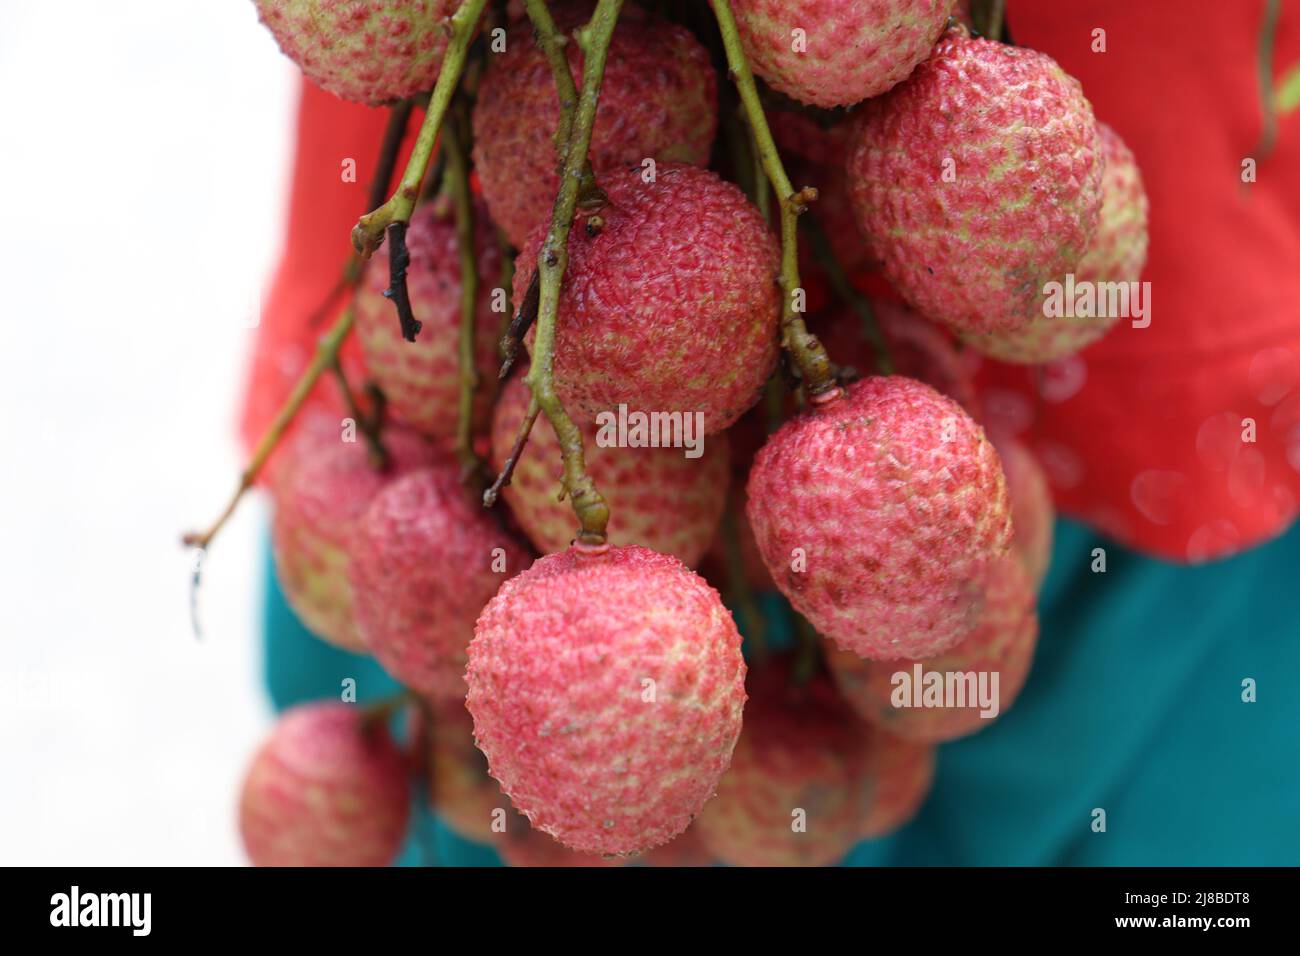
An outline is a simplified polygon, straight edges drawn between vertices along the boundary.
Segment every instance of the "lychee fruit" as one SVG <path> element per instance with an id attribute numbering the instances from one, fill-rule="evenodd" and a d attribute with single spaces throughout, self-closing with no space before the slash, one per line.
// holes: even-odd
<path id="1" fill-rule="evenodd" d="M 705 168 L 662 162 L 649 183 L 638 169 L 605 176 L 600 181 L 609 197 L 599 232 L 576 226 L 569 242 L 570 259 L 560 298 L 553 370 L 556 390 L 572 415 L 591 417 L 624 404 L 629 411 L 703 413 L 705 434 L 713 434 L 731 424 L 756 401 L 776 362 L 780 299 L 777 283 L 779 248 L 760 214 L 738 189 Z M 544 233 L 539 232 L 521 251 L 515 272 L 515 301 L 522 301 Z"/>
<path id="2" fill-rule="evenodd" d="M 474 744 L 472 720 L 462 700 L 430 701 L 424 704 L 418 724 L 418 736 L 430 804 L 437 815 L 449 828 L 464 838 L 487 844 L 493 844 L 499 835 L 492 828 L 500 810 L 513 817 L 509 801 L 489 774 L 486 759 Z"/>
<path id="3" fill-rule="evenodd" d="M 329 643 L 362 654 L 366 647 L 356 626 L 347 567 L 352 536 L 372 499 L 391 480 L 430 462 L 435 455 L 432 446 L 415 434 L 401 428 L 386 428 L 382 439 L 391 459 L 385 469 L 373 467 L 364 441 L 343 441 L 342 430 L 318 426 L 299 432 L 276 467 L 273 492 L 272 548 L 279 582 L 290 606 L 308 629 Z"/>
<path id="4" fill-rule="evenodd" d="M 606 433 L 591 420 L 581 416 L 575 420 L 583 433 L 587 470 L 610 506 L 609 541 L 615 545 L 639 544 L 677 557 L 690 567 L 698 563 L 710 544 L 725 507 L 729 466 L 728 442 L 725 433 L 701 438 L 700 457 L 690 458 L 682 447 L 613 447 L 602 445 L 599 435 Z M 562 550 L 572 542 L 576 528 L 572 506 L 560 497 L 561 449 L 554 431 L 544 414 L 539 416 L 503 497 L 534 546 L 544 554 Z M 494 468 L 501 468 L 509 455 L 530 401 L 530 391 L 521 377 L 514 378 L 502 389 L 493 418 L 491 456 Z"/>
<path id="5" fill-rule="evenodd" d="M 942 32 L 955 0 L 731 0 L 739 36 L 753 70 L 773 88 L 806 104 L 827 108 L 849 106 L 882 93 L 904 80 L 918 63 L 924 60 Z"/>
<path id="6" fill-rule="evenodd" d="M 1046 575 L 1051 557 L 1055 508 L 1046 475 L 1036 456 L 1020 442 L 1008 436 L 999 435 L 992 438 L 1002 464 L 1011 505 L 1013 533 L 1012 548 L 1025 566 L 1035 590 L 1039 587 Z"/>
<path id="7" fill-rule="evenodd" d="M 745 693 L 740 634 L 716 592 L 677 559 L 636 546 L 590 550 L 579 546 L 541 558 L 531 568 L 506 582 L 481 615 L 469 653 L 467 706 L 473 716 L 476 739 L 496 780 L 532 825 L 572 849 L 604 855 L 623 855 L 649 850 L 681 834 L 715 790 L 739 735 Z"/>
<path id="8" fill-rule="evenodd" d="M 515 868 L 594 868 L 624 866 L 629 862 L 625 857 L 603 856 L 569 849 L 545 833 L 531 827 L 525 817 L 517 813 L 512 813 L 505 833 L 493 834 L 492 844 L 506 865 Z"/>
<path id="9" fill-rule="evenodd" d="M 945 34 L 932 53 L 905 82 L 862 108 L 848 159 L 850 189 L 860 224 L 893 287 L 915 308 L 928 317 L 964 332 L 1009 331 L 1042 314 L 1045 284 L 1073 269 L 1083 256 L 1097 227 L 1104 160 L 1092 108 L 1078 83 L 1044 53 L 969 37 L 957 26 Z"/>
<path id="10" fill-rule="evenodd" d="M 391 675 L 416 692 L 434 697 L 464 700 L 466 651 L 480 612 L 505 579 L 531 564 L 531 555 L 506 534 L 461 480 L 461 467 L 449 457 L 399 478 L 377 493 L 360 519 L 351 542 L 349 573 L 357 629 L 367 649 Z"/>
<path id="11" fill-rule="evenodd" d="M 403 339 L 394 304 L 382 294 L 390 284 L 389 250 L 386 244 L 369 262 L 355 300 L 356 332 L 370 375 L 383 392 L 391 412 L 422 433 L 441 440 L 455 436 L 459 414 L 459 345 L 461 278 L 456 227 L 443 203 L 431 202 L 418 207 L 409 224 L 406 240 L 410 259 L 407 282 L 413 313 L 423 326 L 414 343 Z M 475 323 L 475 364 L 479 377 L 474 413 L 478 424 L 485 424 L 490 411 L 491 383 L 496 380 L 497 346 L 505 316 L 492 310 L 492 296 L 500 278 L 500 252 L 483 215 L 476 218 L 476 256 L 480 277 Z"/>
<path id="12" fill-rule="evenodd" d="M 404 839 L 409 813 L 409 795 L 406 763 L 382 722 L 355 706 L 332 701 L 297 706 L 285 712 L 256 754 L 244 780 L 239 806 L 239 825 L 244 847 L 256 866 L 384 866 L 392 863 Z"/>
<path id="13" fill-rule="evenodd" d="M 871 725 L 867 749 L 867 777 L 869 784 L 858 836 L 864 839 L 873 839 L 889 834 L 905 825 L 914 817 L 926 800 L 932 785 L 935 768 L 935 747 L 908 740 Z"/>
<path id="14" fill-rule="evenodd" d="M 1145 263 L 1148 243 L 1148 202 L 1141 175 L 1133 154 L 1109 125 L 1098 123 L 1105 163 L 1099 224 L 1085 254 L 1073 270 L 1076 289 L 1082 284 L 1138 282 Z M 1074 315 L 1048 316 L 1041 311 L 1027 325 L 1014 330 L 966 337 L 969 344 L 982 353 L 1002 361 L 1025 364 L 1040 364 L 1070 355 L 1104 336 L 1120 317 L 1119 311 L 1101 307 L 1100 298 L 1095 306 L 1081 310 L 1068 302 Z M 1078 315 L 1083 310 L 1105 314 Z"/>
<path id="15" fill-rule="evenodd" d="M 1014 555 L 1001 560 L 990 577 L 983 612 L 974 634 L 949 651 L 916 664 L 909 660 L 867 661 L 852 653 L 827 647 L 828 665 L 842 694 L 862 717 L 896 735 L 920 742 L 935 743 L 963 737 L 984 728 L 1012 705 L 1028 675 L 1038 634 L 1034 590 L 1023 565 Z M 997 674 L 997 715 L 983 716 L 976 683 L 961 677 L 966 706 L 949 706 L 948 698 L 927 702 L 924 694 L 930 673 L 937 673 L 945 689 L 950 675 L 973 675 L 973 681 L 984 679 L 992 690 L 991 675 Z M 894 677 L 900 673 L 908 675 L 907 684 Z M 917 692 L 926 706 L 914 706 Z M 916 668 L 920 668 L 921 684 L 917 689 Z"/>
<path id="16" fill-rule="evenodd" d="M 382 105 L 433 88 L 449 40 L 444 21 L 456 11 L 458 0 L 368 0 L 364 4 L 349 0 L 256 0 L 261 21 L 271 30 L 282 51 L 296 63 L 309 80 L 340 97 L 369 106 Z"/>
<path id="17" fill-rule="evenodd" d="M 978 424 L 955 402 L 916 380 L 892 376 L 867 378 L 849 386 L 844 394 L 791 419 L 760 450 L 749 477 L 747 510 L 761 553 L 778 587 L 817 630 L 850 652 L 877 659 L 925 658 L 951 648 L 972 632 L 980 616 L 985 576 L 994 562 L 1008 551 L 1011 534 L 1010 506 L 998 455 Z"/>
<path id="18" fill-rule="evenodd" d="M 736 866 L 823 866 L 837 863 L 859 838 L 867 793 L 865 733 L 860 721 L 838 697 L 825 677 L 819 675 L 803 686 L 793 686 L 785 662 L 774 662 L 753 673 L 744 727 L 729 769 L 718 785 L 716 798 L 707 804 L 695 825 L 705 846 L 721 861 Z"/>
<path id="19" fill-rule="evenodd" d="M 699 835 L 698 826 L 693 824 L 682 834 L 670 842 L 636 858 L 635 862 L 639 865 L 661 868 L 689 868 L 708 867 L 714 865 L 716 861 L 713 855 L 705 846 Z"/>
<path id="20" fill-rule="evenodd" d="M 716 78 L 707 52 L 689 31 L 630 5 L 625 7 L 612 39 L 588 154 L 596 174 L 619 167 L 638 166 L 645 160 L 702 164 L 708 160 L 717 125 Z M 559 102 L 550 66 L 531 36 L 531 25 L 524 21 L 509 29 L 504 53 L 489 56 L 473 114 L 474 160 L 485 198 L 497 223 L 512 243 L 521 249 L 533 230 L 549 222 L 559 182 L 556 170 L 554 137 L 559 119 Z M 558 29 L 568 34 L 588 19 L 594 5 L 588 1 L 551 4 Z M 565 48 L 576 85 L 580 83 L 583 58 L 579 44 L 569 41 Z"/>

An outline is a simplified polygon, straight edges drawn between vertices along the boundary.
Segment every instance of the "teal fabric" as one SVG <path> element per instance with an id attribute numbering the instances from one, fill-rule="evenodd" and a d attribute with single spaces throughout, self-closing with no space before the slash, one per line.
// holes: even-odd
<path id="1" fill-rule="evenodd" d="M 1272 543 L 1211 566 L 1183 567 L 1136 555 L 1070 521 L 1059 521 L 1051 570 L 1040 597 L 1041 633 L 1032 675 L 1015 706 L 976 736 L 940 747 L 934 790 L 915 821 L 895 835 L 858 846 L 846 862 L 858 865 L 1300 865 L 1300 524 Z M 267 683 L 276 706 L 338 694 L 343 677 L 356 677 L 361 701 L 384 696 L 395 686 L 373 662 L 332 649 L 308 634 L 290 613 L 269 571 L 265 617 Z M 490 865 L 498 862 L 492 850 L 463 841 L 421 811 L 403 864 Z M 780 598 L 764 595 L 764 608 L 778 642 L 788 638 L 789 620 Z M 1243 703 L 1243 679 L 1256 681 L 1257 702 Z M 1093 572 L 1095 548 L 1105 549 L 1106 571 Z M 1095 809 L 1105 810 L 1105 832 L 1094 832 Z"/>

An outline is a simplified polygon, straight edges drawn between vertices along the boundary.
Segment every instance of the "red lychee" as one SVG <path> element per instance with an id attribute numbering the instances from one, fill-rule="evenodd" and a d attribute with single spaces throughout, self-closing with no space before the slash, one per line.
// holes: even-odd
<path id="1" fill-rule="evenodd" d="M 793 686 L 783 661 L 754 672 L 744 726 L 729 769 L 718 785 L 716 798 L 707 804 L 695 825 L 704 844 L 721 862 L 742 866 L 824 866 L 838 862 L 858 840 L 867 796 L 865 729 L 824 677 L 817 677 L 804 686 Z"/>
<path id="2" fill-rule="evenodd" d="M 373 497 L 390 481 L 433 460 L 434 448 L 421 438 L 403 429 L 388 428 L 382 438 L 391 458 L 387 469 L 379 470 L 370 463 L 366 444 L 358 434 L 355 441 L 344 441 L 342 431 L 318 426 L 300 431 L 277 464 L 272 489 L 274 504 L 272 547 L 278 579 L 289 604 L 307 628 L 327 642 L 363 654 L 366 649 L 355 623 L 352 592 L 347 573 L 348 552 L 355 529 Z"/>
<path id="3" fill-rule="evenodd" d="M 374 495 L 351 540 L 349 574 L 357 629 L 365 645 L 390 674 L 418 693 L 463 701 L 466 652 L 478 615 L 503 581 L 531 564 L 531 556 L 506 533 L 461 481 L 459 464 L 449 457 L 396 480 Z"/>
<path id="4" fill-rule="evenodd" d="M 727 435 L 693 436 L 701 441 L 699 458 L 688 458 L 681 447 L 603 447 L 598 436 L 604 433 L 593 421 L 581 416 L 575 420 L 584 434 L 586 468 L 610 506 L 609 541 L 615 545 L 639 544 L 678 558 L 693 567 L 708 548 L 725 506 L 729 468 Z M 530 540 L 543 554 L 565 549 L 575 536 L 576 524 L 571 504 L 559 498 L 561 463 L 560 444 L 547 418 L 540 414 L 503 496 Z M 529 389 L 518 376 L 503 388 L 493 417 L 491 463 L 499 470 L 509 455 L 530 400 Z"/>
<path id="5" fill-rule="evenodd" d="M 382 722 L 355 706 L 333 702 L 303 704 L 284 713 L 254 758 L 244 781 L 239 804 L 239 825 L 246 852 L 256 866 L 384 866 L 391 863 L 403 841 L 410 809 L 406 763 Z"/>
<path id="6" fill-rule="evenodd" d="M 571 234 L 569 263 L 560 300 L 554 360 L 555 387 L 572 415 L 590 417 L 625 403 L 629 411 L 703 413 L 705 432 L 712 435 L 733 422 L 756 401 L 776 362 L 780 303 L 777 244 L 757 210 L 736 187 L 702 168 L 662 162 L 649 183 L 638 169 L 605 176 L 600 180 L 609 197 L 598 234 L 578 226 Z M 522 301 L 542 238 L 540 231 L 520 252 L 515 275 L 515 301 Z"/>
<path id="7" fill-rule="evenodd" d="M 777 90 L 807 104 L 828 108 L 847 106 L 882 93 L 899 83 L 928 55 L 951 12 L 955 0 L 731 0 L 740 39 L 754 71 Z"/>
<path id="8" fill-rule="evenodd" d="M 683 832 L 713 792 L 728 763 L 740 729 L 745 690 L 740 634 L 716 592 L 676 559 L 634 546 L 593 552 L 577 547 L 539 559 L 530 569 L 506 582 L 481 615 L 469 653 L 467 705 L 473 717 L 477 743 L 488 759 L 491 773 L 534 826 L 575 850 L 605 855 L 638 853 L 662 844 Z"/>
<path id="9" fill-rule="evenodd" d="M 1000 561 L 990 577 L 984 609 L 975 632 L 955 648 L 918 664 L 907 660 L 867 661 L 852 653 L 827 647 L 828 663 L 840 691 L 860 715 L 892 733 L 916 741 L 935 743 L 954 739 L 979 731 L 1013 704 L 1029 672 L 1037 636 L 1037 621 L 1034 591 L 1024 567 L 1014 555 Z M 985 680 L 987 689 L 992 690 L 992 674 L 997 674 L 997 713 L 984 718 L 977 685 L 963 678 L 966 706 L 946 706 L 954 701 L 939 698 L 939 706 L 914 706 L 916 693 L 923 694 L 930 674 L 936 672 L 946 688 L 949 675 L 974 675 L 974 681 Z M 921 668 L 921 690 L 915 689 L 917 668 Z M 894 675 L 906 674 L 906 681 Z"/>
<path id="10" fill-rule="evenodd" d="M 272 32 L 284 53 L 294 61 L 311 81 L 340 97 L 374 107 L 433 88 L 448 41 L 445 22 L 456 10 L 459 0 L 366 0 L 256 0 L 260 18 Z"/>
<path id="11" fill-rule="evenodd" d="M 1142 179 L 1133 154 L 1110 126 L 1098 123 L 1105 163 L 1099 224 L 1086 253 L 1073 270 L 1076 289 L 1083 283 L 1126 283 L 1138 281 L 1145 263 L 1148 243 L 1147 220 L 1149 206 Z M 1106 314 L 1084 316 L 1072 307 L 1073 315 L 1049 316 L 1041 312 L 1025 326 L 1011 331 L 967 336 L 969 344 L 982 353 L 1009 363 L 1038 364 L 1067 356 L 1104 336 L 1120 317 L 1119 311 L 1108 308 L 1086 309 Z"/>
<path id="12" fill-rule="evenodd" d="M 867 777 L 870 784 L 858 835 L 864 839 L 872 839 L 889 834 L 909 822 L 923 805 L 932 785 L 935 768 L 935 747 L 899 737 L 878 727 L 870 727 L 867 751 Z"/>
<path id="13" fill-rule="evenodd" d="M 967 637 L 979 619 L 985 577 L 991 565 L 1008 550 L 1011 533 L 1010 506 L 998 456 L 978 424 L 953 401 L 916 380 L 893 376 L 867 378 L 851 385 L 845 393 L 788 421 L 759 452 L 749 477 L 747 512 L 763 557 L 779 589 L 816 629 L 848 651 L 876 659 L 923 658 L 942 652 Z"/>
<path id="14" fill-rule="evenodd" d="M 1024 564 L 1034 588 L 1040 586 L 1047 572 L 1051 556 L 1055 510 L 1046 474 L 1035 455 L 1021 443 L 1008 436 L 995 436 L 993 440 L 1004 470 L 1012 512 L 1013 549 Z"/>
<path id="15" fill-rule="evenodd" d="M 515 816 L 508 799 L 488 773 L 487 762 L 474 743 L 472 718 L 461 701 L 428 701 L 423 707 L 418 725 L 419 739 L 430 804 L 440 819 L 451 829 L 464 838 L 486 844 L 495 843 L 500 834 L 492 829 L 495 820 Z"/>
<path id="16" fill-rule="evenodd" d="M 406 242 L 410 257 L 407 282 L 413 313 L 423 326 L 415 342 L 404 341 L 393 303 L 382 295 L 389 285 L 390 262 L 387 244 L 370 261 L 356 297 L 356 331 L 369 373 L 383 391 L 390 409 L 402 420 L 424 434 L 441 439 L 455 436 L 459 412 L 459 344 L 461 276 L 455 223 L 441 204 L 433 202 L 418 207 L 410 222 Z M 479 381 L 475 406 L 477 424 L 484 424 L 490 409 L 491 383 L 495 380 L 498 363 L 496 349 L 505 316 L 492 310 L 493 289 L 500 283 L 500 253 L 482 214 L 476 220 L 476 257 L 480 278 L 476 318 L 475 355 Z"/>
<path id="17" fill-rule="evenodd" d="M 674 161 L 700 164 L 707 163 L 717 124 L 716 78 L 707 52 L 689 31 L 629 5 L 624 10 L 614 34 L 602 83 L 589 154 L 596 173 L 642 163 L 647 158 L 659 163 Z M 505 53 L 490 55 L 473 114 L 474 160 L 483 191 L 494 218 L 513 244 L 521 249 L 533 230 L 549 222 L 559 182 L 556 172 L 554 137 L 559 117 L 559 104 L 551 69 L 532 37 L 529 22 L 514 25 L 507 35 Z M 568 34 L 588 19 L 594 5 L 588 1 L 551 4 L 558 28 Z M 579 44 L 570 40 L 565 47 L 575 82 L 579 85 L 583 59 Z"/>
<path id="18" fill-rule="evenodd" d="M 519 813 L 512 813 L 508 827 L 504 833 L 493 834 L 492 845 L 507 866 L 518 868 L 561 868 L 618 867 L 628 864 L 627 858 L 603 856 L 569 849 L 546 834 L 529 826 L 527 819 Z"/>
<path id="19" fill-rule="evenodd" d="M 946 33 L 932 53 L 903 84 L 863 108 L 848 159 L 850 186 L 859 221 L 893 286 L 925 316 L 963 331 L 989 332 L 1016 329 L 1042 313 L 1045 285 L 1078 265 L 1097 227 L 1104 161 L 1092 108 L 1078 84 L 1044 53 L 967 37 L 959 26 Z"/>

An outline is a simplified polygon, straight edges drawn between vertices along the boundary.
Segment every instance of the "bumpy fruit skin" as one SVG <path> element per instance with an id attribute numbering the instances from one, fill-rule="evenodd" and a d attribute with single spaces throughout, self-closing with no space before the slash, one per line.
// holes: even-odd
<path id="1" fill-rule="evenodd" d="M 864 839 L 874 839 L 891 833 L 909 822 L 921 808 L 930 791 L 935 771 L 935 750 L 933 746 L 922 744 L 899 737 L 875 726 L 870 733 L 867 761 L 868 795 L 858 835 Z"/>
<path id="2" fill-rule="evenodd" d="M 364 644 L 386 670 L 405 685 L 425 695 L 463 701 L 466 652 L 478 615 L 503 581 L 531 564 L 531 556 L 506 533 L 460 480 L 460 465 L 450 457 L 396 480 L 375 495 L 351 539 L 349 572 L 356 624 Z"/>
<path id="3" fill-rule="evenodd" d="M 1004 470 L 1011 504 L 1013 532 L 1012 548 L 1024 565 L 1035 589 L 1041 585 L 1049 567 L 1052 547 L 1055 510 L 1049 484 L 1043 468 L 1031 451 L 1013 438 L 999 435 L 993 438 Z"/>
<path id="4" fill-rule="evenodd" d="M 689 31 L 629 5 L 625 7 L 613 37 L 592 135 L 589 157 L 596 173 L 641 164 L 644 159 L 706 164 L 717 127 L 716 78 L 707 52 Z M 534 229 L 549 222 L 559 182 L 556 172 L 554 136 L 560 114 L 551 69 L 532 37 L 530 23 L 521 23 L 509 30 L 506 52 L 489 56 L 473 115 L 475 166 L 493 217 L 514 245 L 521 248 Z M 587 20 L 594 5 L 588 2 L 552 4 L 558 28 L 569 33 Z M 579 45 L 571 40 L 566 47 L 570 69 L 580 87 L 583 57 Z"/>
<path id="5" fill-rule="evenodd" d="M 681 834 L 711 795 L 728 764 L 739 732 L 745 696 L 740 634 L 716 592 L 676 559 L 636 546 L 591 553 L 575 548 L 539 559 L 528 571 L 506 582 L 481 615 L 469 653 L 467 706 L 473 716 L 477 744 L 487 757 L 491 773 L 532 825 L 574 850 L 605 855 L 624 855 L 651 849 Z"/>
<path id="6" fill-rule="evenodd" d="M 455 436 L 459 410 L 459 345 L 461 274 L 454 218 L 441 203 L 426 203 L 417 209 L 408 228 L 407 247 L 411 257 L 407 284 L 414 315 L 423 326 L 414 343 L 403 340 L 394 304 L 382 294 L 389 285 L 390 262 L 387 243 L 369 262 L 356 298 L 356 331 L 368 372 L 383 391 L 389 406 L 398 418 L 430 437 L 443 439 Z M 484 424 L 490 411 L 490 389 L 487 385 L 495 380 L 498 363 L 496 349 L 504 316 L 492 310 L 492 291 L 500 282 L 500 253 L 480 208 L 476 223 L 476 256 L 480 277 L 475 323 L 475 358 L 480 381 L 474 411 L 478 424 Z"/>
<path id="7" fill-rule="evenodd" d="M 1138 281 L 1145 264 L 1148 244 L 1147 226 L 1149 205 L 1140 172 L 1132 153 L 1113 129 L 1103 123 L 1098 123 L 1105 164 L 1099 225 L 1083 258 L 1073 270 L 1076 283 L 1127 282 Z M 1092 317 L 1048 317 L 1041 312 L 1024 327 L 1007 332 L 967 336 L 968 343 L 982 353 L 1003 361 L 1024 364 L 1037 364 L 1054 360 L 1076 352 L 1105 335 L 1120 317 L 1116 315 Z"/>
<path id="8" fill-rule="evenodd" d="M 603 856 L 569 849 L 546 834 L 530 827 L 526 817 L 512 812 L 505 832 L 492 834 L 491 844 L 507 866 L 518 868 L 588 868 L 617 867 L 627 865 L 628 859 L 621 857 Z"/>
<path id="9" fill-rule="evenodd" d="M 369 503 L 389 481 L 434 460 L 433 448 L 420 437 L 401 429 L 388 429 L 382 438 L 391 458 L 388 469 L 378 470 L 370 464 L 366 445 L 359 435 L 356 442 L 343 442 L 340 429 L 318 426 L 298 434 L 288 456 L 277 463 L 273 492 L 272 548 L 278 579 L 290 606 L 308 629 L 329 643 L 362 654 L 366 647 L 356 626 L 352 591 L 347 572 L 352 537 Z"/>
<path id="10" fill-rule="evenodd" d="M 974 633 L 954 649 L 922 662 L 923 672 L 999 672 L 999 716 L 1013 704 L 1028 675 L 1037 638 L 1037 624 L 1034 589 L 1020 560 L 1008 555 L 991 574 L 983 613 Z M 969 735 L 991 724 L 994 719 L 981 717 L 979 705 L 964 707 L 894 707 L 891 697 L 896 690 L 891 677 L 900 670 L 914 676 L 914 663 L 906 660 L 868 661 L 849 653 L 828 646 L 827 662 L 842 694 L 863 718 L 894 734 L 917 742 L 938 743 Z"/>
<path id="11" fill-rule="evenodd" d="M 830 108 L 848 106 L 882 93 L 904 80 L 918 63 L 924 60 L 942 32 L 955 0 L 733 0 L 732 5 L 742 45 L 754 71 L 775 89 L 809 105 Z M 806 48 L 796 52 L 793 30 L 805 30 Z"/>
<path id="12" fill-rule="evenodd" d="M 239 804 L 239 826 L 246 852 L 256 866 L 384 866 L 390 864 L 400 849 L 410 812 L 406 763 L 380 720 L 366 725 L 364 711 L 352 705 L 328 702 L 300 705 L 284 713 L 252 761 L 244 781 Z"/>
<path id="13" fill-rule="evenodd" d="M 607 539 L 614 545 L 638 544 L 676 557 L 693 568 L 711 543 L 725 507 L 730 468 L 726 434 L 709 435 L 700 458 L 686 458 L 682 448 L 633 448 L 601 447 L 597 442 L 598 427 L 584 417 L 576 422 L 583 431 L 587 469 L 611 508 Z M 570 544 L 577 530 L 573 510 L 567 500 L 560 500 L 560 444 L 545 415 L 539 415 L 504 496 L 515 517 L 536 548 L 545 554 L 563 550 Z M 491 460 L 498 471 L 508 458 L 531 397 L 523 378 L 515 377 L 502 390 L 494 414 L 491 441 Z"/>
<path id="14" fill-rule="evenodd" d="M 555 387 L 571 414 L 591 417 L 624 403 L 630 411 L 703 412 L 707 435 L 729 426 L 756 401 L 776 362 L 780 299 L 777 283 L 779 248 L 759 213 L 736 187 L 700 167 L 660 163 L 653 183 L 643 182 L 641 170 L 624 170 L 600 179 L 610 202 L 601 212 L 605 226 L 593 237 L 579 222 L 569 237 L 570 258 L 560 299 L 554 360 Z M 543 236 L 540 231 L 520 250 L 514 281 L 514 302 L 522 301 Z"/>
<path id="15" fill-rule="evenodd" d="M 960 331 L 989 332 L 1016 329 L 1042 313 L 1044 285 L 1076 267 L 1097 228 L 1104 161 L 1092 108 L 1077 82 L 1044 53 L 965 37 L 957 28 L 944 35 L 932 54 L 903 84 L 863 107 L 849 154 L 849 183 L 859 222 L 892 285 L 920 313 Z"/>
<path id="16" fill-rule="evenodd" d="M 823 866 L 837 863 L 857 841 L 867 794 L 865 730 L 823 676 L 800 688 L 790 684 L 788 668 L 779 663 L 755 672 L 743 730 L 729 770 L 718 786 L 717 797 L 706 806 L 695 826 L 706 847 L 723 862 L 739 866 Z M 792 826 L 796 809 L 806 813 L 806 831 L 797 833 Z"/>
<path id="17" fill-rule="evenodd" d="M 924 658 L 950 649 L 969 634 L 979 619 L 985 577 L 992 564 L 1008 550 L 1011 533 L 1010 505 L 998 456 L 978 424 L 954 402 L 918 381 L 893 376 L 867 378 L 851 385 L 843 396 L 788 420 L 759 453 L 749 476 L 747 513 L 763 557 L 779 589 L 818 631 L 849 651 L 872 659 Z"/>
<path id="18" fill-rule="evenodd" d="M 417 724 L 417 745 L 420 749 L 430 803 L 434 811 L 447 826 L 463 838 L 492 845 L 501 835 L 492 831 L 495 811 L 504 810 L 509 818 L 514 816 L 507 798 L 489 775 L 486 760 L 474 744 L 472 720 L 462 700 L 429 701 Z"/>
<path id="19" fill-rule="evenodd" d="M 433 88 L 448 43 L 443 21 L 455 12 L 457 0 L 255 0 L 261 19 L 272 32 L 284 53 L 292 59 L 312 82 L 342 98 L 375 107 Z"/>

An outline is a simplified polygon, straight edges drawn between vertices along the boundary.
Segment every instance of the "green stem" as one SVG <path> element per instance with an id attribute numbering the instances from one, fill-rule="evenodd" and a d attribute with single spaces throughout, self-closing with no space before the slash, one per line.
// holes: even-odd
<path id="1" fill-rule="evenodd" d="M 423 123 L 417 137 L 412 154 L 397 189 L 386 203 L 360 218 L 352 233 L 352 244 L 359 254 L 369 258 L 383 242 L 386 229 L 395 222 L 409 222 L 421 189 L 443 121 L 460 80 L 470 45 L 487 0 L 464 0 L 450 19 L 451 35 Z"/>
<path id="2" fill-rule="evenodd" d="M 779 203 L 781 226 L 781 267 L 780 282 L 783 294 L 781 327 L 783 347 L 790 353 L 803 379 L 806 394 L 815 402 L 828 400 L 839 394 L 832 364 L 820 342 L 809 333 L 796 305 L 796 297 L 802 292 L 798 268 L 797 219 L 817 197 L 816 189 L 807 187 L 795 192 L 781 161 L 767 122 L 753 75 L 743 50 L 729 0 L 711 0 L 721 35 L 729 69 L 740 96 L 763 168 Z"/>
<path id="3" fill-rule="evenodd" d="M 538 256 L 539 302 L 531 364 L 526 380 L 541 411 L 546 414 L 561 444 L 563 467 L 563 486 L 580 521 L 579 543 L 596 547 L 605 544 L 609 508 L 586 471 L 582 434 L 562 406 L 555 391 L 552 372 L 560 287 L 568 261 L 568 240 L 576 209 L 611 38 L 624 0 L 600 0 L 590 22 L 577 33 L 584 52 L 584 66 L 581 91 L 549 230 Z"/>
<path id="4" fill-rule="evenodd" d="M 986 0 L 984 14 L 981 22 L 977 23 L 977 29 L 989 40 L 997 42 L 1001 38 L 1004 16 L 1005 0 Z"/>
<path id="5" fill-rule="evenodd" d="M 479 377 L 476 365 L 476 319 L 479 279 L 476 257 L 474 214 L 469 179 L 469 166 L 466 147 L 454 118 L 443 129 L 443 150 L 446 157 L 445 182 L 454 207 L 461 278 L 459 338 L 458 344 L 459 386 L 458 421 L 456 436 L 456 452 L 467 479 L 481 472 L 481 463 L 473 448 L 473 415 L 475 394 L 479 385 Z"/>

